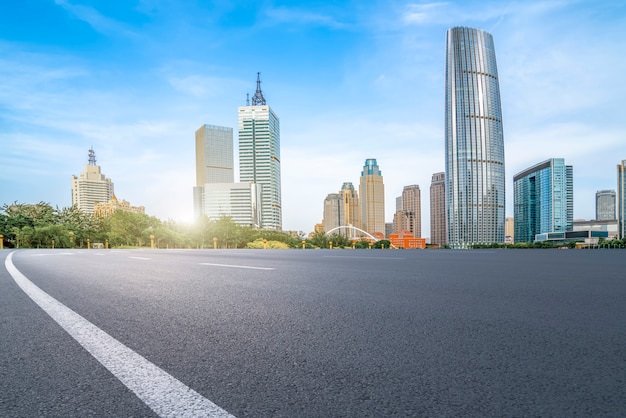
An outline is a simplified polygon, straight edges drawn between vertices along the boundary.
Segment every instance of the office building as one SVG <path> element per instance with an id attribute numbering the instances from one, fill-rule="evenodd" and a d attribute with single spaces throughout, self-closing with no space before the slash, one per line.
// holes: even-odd
<path id="1" fill-rule="evenodd" d="M 205 183 L 203 189 L 203 201 L 202 214 L 206 215 L 210 220 L 217 220 L 223 217 L 230 217 L 236 224 L 258 229 L 261 215 L 260 208 L 260 192 L 255 183 L 239 182 L 237 183 Z"/>
<path id="2" fill-rule="evenodd" d="M 617 209 L 618 231 L 618 236 L 620 240 L 626 238 L 626 160 L 622 160 L 621 164 L 617 164 Z"/>
<path id="3" fill-rule="evenodd" d="M 563 158 L 553 158 L 530 167 L 514 176 L 514 235 L 516 243 L 525 242 L 534 242 L 537 234 L 573 231 L 573 166 L 566 165 Z"/>
<path id="4" fill-rule="evenodd" d="M 408 186 L 404 186 L 402 194 L 402 209 L 404 226 L 403 230 L 408 230 L 416 238 L 422 238 L 421 219 L 421 194 L 419 185 L 410 185 Z"/>
<path id="5" fill-rule="evenodd" d="M 616 194 L 615 190 L 602 190 L 596 192 L 596 216 L 595 220 L 600 221 L 612 221 L 616 219 Z"/>
<path id="6" fill-rule="evenodd" d="M 441 247 L 448 245 L 447 244 L 446 213 L 445 206 L 446 199 L 445 188 L 445 172 L 439 172 L 433 174 L 431 179 L 430 194 L 430 244 Z"/>
<path id="7" fill-rule="evenodd" d="M 261 91 L 260 72 L 257 76 L 257 87 L 251 103 L 238 108 L 239 155 L 240 175 L 240 182 L 253 183 L 258 185 L 261 195 L 261 227 L 265 229 L 282 230 L 281 182 L 280 163 L 280 132 L 279 119 L 267 103 Z"/>
<path id="8" fill-rule="evenodd" d="M 327 233 L 334 229 L 345 225 L 344 207 L 342 197 L 339 193 L 332 193 L 327 195 L 324 201 L 323 221 L 324 227 L 324 231 Z M 340 233 L 344 232 L 340 230 L 333 232 Z"/>
<path id="9" fill-rule="evenodd" d="M 351 182 L 344 182 L 341 189 L 340 193 L 343 204 L 344 216 L 344 224 L 347 226 L 352 226 L 357 228 L 361 228 L 360 217 L 360 213 L 359 196 Z M 347 231 L 347 236 L 351 238 L 357 237 L 359 235 L 353 230 Z"/>
<path id="10" fill-rule="evenodd" d="M 196 185 L 194 188 L 194 213 L 197 219 L 204 212 L 204 192 L 205 184 L 224 183 L 234 183 L 233 132 L 233 128 L 205 124 L 198 129 L 195 134 L 196 176 Z"/>
<path id="11" fill-rule="evenodd" d="M 513 244 L 515 242 L 514 239 L 515 236 L 514 231 L 514 218 L 512 217 L 506 217 L 505 222 L 505 243 L 509 244 Z"/>
<path id="12" fill-rule="evenodd" d="M 362 228 L 367 232 L 371 234 L 378 233 L 384 236 L 386 232 L 385 227 L 384 187 L 383 178 L 382 174 L 378 165 L 376 159 L 367 159 L 361 173 L 359 189 L 359 194 L 361 209 L 361 220 Z"/>
<path id="13" fill-rule="evenodd" d="M 445 74 L 446 200 L 448 243 L 452 248 L 465 248 L 482 243 L 502 243 L 504 239 L 505 217 L 505 177 L 502 117 L 497 66 L 493 38 L 489 33 L 474 28 L 456 27 L 447 30 L 447 40 Z"/>
<path id="14" fill-rule="evenodd" d="M 101 172 L 101 167 L 96 164 L 96 158 L 94 149 L 89 149 L 88 154 L 88 161 L 79 177 L 72 175 L 72 206 L 76 206 L 80 211 L 90 214 L 94 214 L 94 203 L 99 202 L 105 203 L 112 200 L 114 193 L 114 186 L 111 180 L 105 177 Z"/>

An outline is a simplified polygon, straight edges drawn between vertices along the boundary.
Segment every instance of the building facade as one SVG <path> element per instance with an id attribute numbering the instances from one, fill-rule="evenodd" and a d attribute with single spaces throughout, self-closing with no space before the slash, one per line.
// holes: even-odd
<path id="1" fill-rule="evenodd" d="M 421 194 L 419 185 L 410 185 L 408 186 L 404 186 L 402 194 L 402 206 L 403 230 L 408 230 L 416 238 L 422 238 L 421 219 Z"/>
<path id="2" fill-rule="evenodd" d="M 342 197 L 339 193 L 332 193 L 327 195 L 324 201 L 323 222 L 325 232 L 327 233 L 333 229 L 341 226 L 345 226 L 345 215 Z M 337 233 L 341 233 L 344 231 L 334 231 Z"/>
<path id="3" fill-rule="evenodd" d="M 626 238 L 626 160 L 622 160 L 620 164 L 617 165 L 617 209 L 618 231 L 618 238 L 622 239 Z"/>
<path id="4" fill-rule="evenodd" d="M 378 233 L 384 235 L 386 233 L 385 226 L 384 188 L 383 177 L 378 165 L 376 159 L 367 159 L 361 173 L 359 188 L 359 194 L 361 209 L 361 220 L 362 228 L 367 232 L 371 234 Z"/>
<path id="5" fill-rule="evenodd" d="M 194 188 L 194 213 L 197 219 L 202 214 L 205 206 L 204 199 L 204 188 L 205 184 L 224 183 L 234 183 L 234 172 L 233 167 L 234 163 L 233 152 L 233 128 L 204 124 L 195 133 L 196 177 L 196 185 Z"/>
<path id="6" fill-rule="evenodd" d="M 112 200 L 114 193 L 114 186 L 111 180 L 105 177 L 101 172 L 101 167 L 96 164 L 96 158 L 94 149 L 89 149 L 88 154 L 88 161 L 79 177 L 73 175 L 71 180 L 72 188 L 72 206 L 76 206 L 80 211 L 90 214 L 94 214 L 94 204 L 98 202 L 106 203 Z"/>
<path id="7" fill-rule="evenodd" d="M 616 200 L 615 190 L 598 190 L 596 193 L 596 221 L 613 221 L 618 218 L 616 218 L 616 206 L 617 198 Z"/>
<path id="8" fill-rule="evenodd" d="M 107 202 L 94 202 L 94 216 L 98 218 L 105 218 L 113 215 L 116 211 L 120 211 L 141 214 L 145 214 L 145 206 L 132 206 L 129 201 L 123 200 L 118 200 L 114 194 L 111 200 Z"/>
<path id="9" fill-rule="evenodd" d="M 352 226 L 357 228 L 361 228 L 360 215 L 360 207 L 358 194 L 351 182 L 344 182 L 341 189 L 340 193 L 343 205 L 344 215 L 344 225 L 348 226 Z M 346 231 L 348 237 L 354 238 L 360 235 L 351 229 Z"/>
<path id="10" fill-rule="evenodd" d="M 478 243 L 502 243 L 504 239 L 505 217 L 505 177 L 503 127 L 498 75 L 493 37 L 488 33 L 474 28 L 457 27 L 447 30 L 447 40 L 445 74 L 445 124 L 447 237 L 449 245 L 454 248 L 466 248 Z"/>
<path id="11" fill-rule="evenodd" d="M 267 229 L 282 230 L 281 176 L 280 169 L 280 132 L 279 119 L 266 102 L 260 87 L 260 74 L 257 78 L 257 88 L 251 105 L 238 107 L 239 158 L 240 174 L 240 182 L 253 183 L 258 185 L 261 195 L 261 227 Z"/>
<path id="12" fill-rule="evenodd" d="M 433 173 L 431 180 L 430 193 L 430 244 L 442 247 L 447 245 L 446 211 L 445 208 L 446 196 L 445 189 L 445 172 Z"/>
<path id="13" fill-rule="evenodd" d="M 514 223 L 514 218 L 512 217 L 506 217 L 505 222 L 505 243 L 509 244 L 513 244 L 515 242 Z"/>
<path id="14" fill-rule="evenodd" d="M 205 183 L 203 190 L 203 204 L 202 213 L 207 216 L 210 220 L 217 220 L 223 217 L 229 217 L 238 225 L 258 228 L 261 216 L 260 207 L 260 192 L 255 183 L 248 183 L 240 182 L 238 183 Z"/>
<path id="15" fill-rule="evenodd" d="M 563 158 L 553 158 L 530 167 L 514 176 L 514 232 L 515 242 L 533 242 L 538 234 L 573 231 L 573 166 L 566 165 Z"/>
<path id="16" fill-rule="evenodd" d="M 612 221 L 616 219 L 616 194 L 615 190 L 601 190 L 596 192 L 596 221 Z"/>

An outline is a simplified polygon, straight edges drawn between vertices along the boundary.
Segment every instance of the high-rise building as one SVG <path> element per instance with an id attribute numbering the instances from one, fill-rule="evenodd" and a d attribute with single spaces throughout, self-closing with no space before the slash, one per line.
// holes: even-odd
<path id="1" fill-rule="evenodd" d="M 402 199 L 403 229 L 410 231 L 413 236 L 417 238 L 422 238 L 421 221 L 421 194 L 419 185 L 410 185 L 408 186 L 404 186 L 402 194 Z"/>
<path id="2" fill-rule="evenodd" d="M 533 242 L 537 234 L 572 231 L 573 227 L 573 167 L 565 164 L 564 159 L 560 158 L 553 158 L 530 167 L 514 176 L 514 236 L 515 242 Z"/>
<path id="3" fill-rule="evenodd" d="M 357 228 L 361 228 L 360 217 L 360 207 L 358 194 L 351 182 L 344 182 L 341 189 L 340 194 L 342 199 L 344 210 L 344 221 L 346 226 L 352 226 Z M 357 236 L 355 230 L 351 230 L 347 232 L 347 236 L 353 238 Z"/>
<path id="4" fill-rule="evenodd" d="M 514 218 L 512 217 L 506 217 L 505 224 L 505 242 L 509 244 L 511 244 L 515 242 L 514 224 Z"/>
<path id="5" fill-rule="evenodd" d="M 111 180 L 105 177 L 101 172 L 101 167 L 96 164 L 96 158 L 94 149 L 89 149 L 88 154 L 88 161 L 79 177 L 72 175 L 72 205 L 77 207 L 81 212 L 92 214 L 94 213 L 94 203 L 98 202 L 105 203 L 112 200 L 114 193 L 114 186 Z"/>
<path id="6" fill-rule="evenodd" d="M 371 234 L 377 233 L 385 235 L 385 218 L 384 195 L 384 187 L 382 174 L 378 165 L 375 159 L 366 159 L 360 179 L 359 192 L 361 208 L 361 220 L 362 228 L 367 232 Z"/>
<path id="7" fill-rule="evenodd" d="M 620 240 L 626 238 L 626 160 L 622 160 L 621 164 L 617 164 L 617 207 L 618 229 L 618 236 Z"/>
<path id="8" fill-rule="evenodd" d="M 194 187 L 194 212 L 197 219 L 204 211 L 204 194 L 205 184 L 226 183 L 234 183 L 234 172 L 233 167 L 234 163 L 233 152 L 233 128 L 225 127 L 204 124 L 195 132 L 196 174 L 196 187 Z"/>
<path id="9" fill-rule="evenodd" d="M 256 91 L 251 105 L 242 106 L 238 108 L 239 153 L 240 177 L 240 182 L 256 183 L 260 189 L 261 197 L 261 227 L 267 229 L 282 230 L 281 182 L 280 171 L 280 132 L 279 119 L 267 103 L 262 93 L 260 85 L 260 73 L 258 73 Z"/>
<path id="10" fill-rule="evenodd" d="M 601 190 L 596 192 L 596 216 L 595 220 L 600 221 L 612 221 L 616 219 L 616 194 L 615 190 Z"/>
<path id="11" fill-rule="evenodd" d="M 492 36 L 483 30 L 456 26 L 447 31 L 445 78 L 446 200 L 448 243 L 452 248 L 466 248 L 478 243 L 500 243 L 504 241 L 505 216 L 505 186 L 504 147 L 501 106 L 495 50 Z"/>
<path id="12" fill-rule="evenodd" d="M 445 188 L 445 172 L 439 172 L 432 175 L 430 190 L 430 243 L 442 247 L 447 245 L 446 213 L 445 206 L 446 199 Z"/>
<path id="13" fill-rule="evenodd" d="M 345 226 L 345 215 L 342 197 L 339 193 L 332 193 L 327 195 L 324 201 L 323 221 L 324 227 L 324 231 L 328 232 L 335 228 L 342 226 Z M 344 231 L 336 231 L 336 233 L 341 233 Z"/>

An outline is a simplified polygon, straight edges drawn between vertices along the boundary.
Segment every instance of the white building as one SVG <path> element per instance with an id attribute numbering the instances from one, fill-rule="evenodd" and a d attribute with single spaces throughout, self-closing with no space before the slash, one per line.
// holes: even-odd
<path id="1" fill-rule="evenodd" d="M 101 167 L 96 164 L 95 151 L 91 148 L 88 153 L 89 159 L 82 172 L 79 177 L 72 175 L 72 205 L 77 207 L 81 212 L 92 214 L 94 213 L 94 203 L 99 202 L 104 203 L 108 202 L 113 198 L 114 192 L 114 186 L 111 180 L 105 177 L 101 172 Z"/>
<path id="2" fill-rule="evenodd" d="M 258 75 L 256 92 L 252 100 L 252 105 L 238 107 L 239 156 L 240 174 L 240 182 L 256 183 L 260 189 L 261 199 L 261 227 L 267 229 L 282 230 L 281 182 L 280 171 L 280 129 L 278 117 L 266 103 L 260 88 L 260 78 Z"/>
<path id="3" fill-rule="evenodd" d="M 256 184 L 252 183 L 241 183 L 205 183 L 203 190 L 203 204 L 202 213 L 206 215 L 210 220 L 217 220 L 224 216 L 230 217 L 238 225 L 258 228 L 261 214 L 259 205 L 260 199 L 259 191 Z"/>

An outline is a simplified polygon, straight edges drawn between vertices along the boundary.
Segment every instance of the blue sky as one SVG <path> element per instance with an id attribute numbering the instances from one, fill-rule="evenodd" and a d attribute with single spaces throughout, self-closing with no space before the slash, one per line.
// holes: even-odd
<path id="1" fill-rule="evenodd" d="M 261 72 L 263 94 L 281 121 L 283 229 L 309 231 L 322 219 L 323 199 L 349 181 L 358 187 L 360 172 L 366 158 L 376 158 L 384 176 L 387 222 L 392 220 L 396 200 L 405 185 L 419 184 L 422 194 L 422 235 L 429 236 L 429 187 L 432 174 L 444 170 L 444 58 L 446 29 L 457 25 L 485 29 L 494 35 L 503 107 L 507 188 L 507 217 L 513 214 L 512 177 L 523 169 L 551 157 L 562 157 L 574 167 L 574 218 L 594 219 L 596 190 L 616 188 L 616 165 L 626 157 L 626 118 L 623 103 L 626 92 L 626 36 L 626 7 L 622 1 L 463 1 L 436 2 L 404 1 L 212 1 L 141 0 L 137 1 L 23 0 L 0 4 L 0 204 L 46 202 L 60 207 L 71 206 L 71 175 L 80 175 L 92 145 L 103 173 L 113 180 L 117 197 L 146 207 L 147 213 L 162 219 L 192 220 L 192 188 L 195 184 L 194 131 L 204 123 L 237 128 L 237 107 L 245 104 L 246 93 L 254 93 L 257 70 Z"/>

